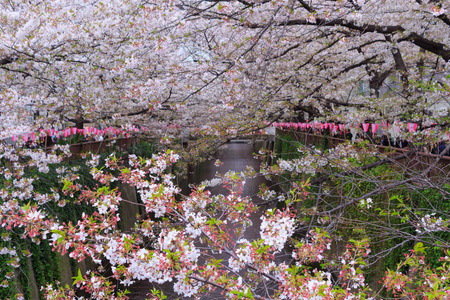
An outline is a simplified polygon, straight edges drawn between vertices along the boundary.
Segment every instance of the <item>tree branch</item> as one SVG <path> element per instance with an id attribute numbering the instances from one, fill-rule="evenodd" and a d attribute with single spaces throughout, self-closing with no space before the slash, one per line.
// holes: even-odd
<path id="1" fill-rule="evenodd" d="M 428 51 L 440 56 L 447 62 L 450 60 L 450 50 L 446 49 L 449 48 L 444 44 L 432 41 L 420 36 L 416 33 L 411 33 L 411 34 L 404 38 L 402 38 L 398 40 L 399 42 L 403 41 L 407 41 L 411 42 L 417 46 Z"/>
<path id="2" fill-rule="evenodd" d="M 343 19 L 339 19 L 329 20 L 320 18 L 316 18 L 316 23 L 312 23 L 305 19 L 296 19 L 283 22 L 274 22 L 271 26 L 294 26 L 298 25 L 321 26 L 325 26 L 330 27 L 339 25 L 348 28 L 356 30 L 362 32 L 376 32 L 384 34 L 391 34 L 397 32 L 401 32 L 405 30 L 404 28 L 398 25 L 395 26 L 391 25 L 384 25 L 386 26 L 378 25 L 367 24 L 361 25 L 356 25 L 356 23 L 352 21 L 347 21 Z M 251 23 L 246 25 L 247 27 L 252 28 L 264 28 L 267 24 L 259 24 Z"/>
<path id="3" fill-rule="evenodd" d="M 324 26 L 328 27 L 337 26 L 341 26 L 358 31 L 362 33 L 369 32 L 375 32 L 385 34 L 393 34 L 399 32 L 404 32 L 405 30 L 402 26 L 396 25 L 376 25 L 370 24 L 358 25 L 352 21 L 347 21 L 343 19 L 338 19 L 330 20 L 318 18 L 314 24 L 305 19 L 301 19 L 289 20 L 285 22 L 274 22 L 270 25 L 279 27 L 300 25 L 319 26 L 317 27 Z M 442 56 L 445 61 L 450 61 L 450 50 L 448 50 L 445 44 L 439 43 L 425 38 L 416 33 L 412 33 L 405 38 L 401 38 L 398 42 L 407 41 L 411 42 L 417 46 L 435 54 Z M 263 28 L 268 25 L 266 24 L 251 23 L 246 25 L 249 28 Z"/>
<path id="4" fill-rule="evenodd" d="M 356 174 L 379 166 L 395 161 L 406 158 L 410 155 L 418 151 L 416 150 L 418 149 L 410 149 L 409 151 L 398 155 L 393 157 L 389 157 L 370 164 L 365 165 L 359 168 L 345 173 L 348 174 Z M 330 175 L 325 175 L 315 179 L 311 182 L 311 185 L 316 185 L 321 184 L 330 179 Z"/>
<path id="5" fill-rule="evenodd" d="M 5 65 L 13 62 L 15 60 L 9 57 L 5 57 L 5 58 L 0 59 L 0 65 Z"/>
<path id="6" fill-rule="evenodd" d="M 302 0 L 298 0 L 299 3 L 307 10 L 312 13 L 315 11 L 313 8 L 304 1 Z"/>

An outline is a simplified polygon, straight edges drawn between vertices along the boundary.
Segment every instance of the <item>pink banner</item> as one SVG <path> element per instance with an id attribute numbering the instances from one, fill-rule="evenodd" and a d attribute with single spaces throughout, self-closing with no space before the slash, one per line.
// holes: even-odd
<path id="1" fill-rule="evenodd" d="M 109 127 L 103 130 L 100 130 L 94 127 L 88 127 L 84 129 L 77 129 L 76 127 L 72 127 L 59 131 L 53 128 L 51 129 L 46 129 L 40 128 L 37 136 L 42 136 L 46 135 L 55 136 L 58 138 L 61 136 L 67 137 L 72 134 L 81 133 L 85 135 L 91 133 L 97 135 L 101 134 L 102 135 L 108 131 L 112 132 L 116 135 L 124 135 L 128 134 L 123 130 L 120 130 L 113 127 Z M 24 133 L 17 135 L 12 135 L 11 137 L 13 140 L 15 142 L 22 138 L 24 142 L 30 141 L 36 141 L 36 135 L 35 131 L 30 133 Z M 293 127 L 298 128 L 300 125 L 300 123 L 295 123 L 289 122 L 291 123 L 274 123 L 274 125 L 282 125 L 282 124 L 286 127 Z M 132 127 L 131 131 L 139 131 L 139 128 L 135 127 Z M 145 130 L 143 127 L 141 130 Z"/>
<path id="2" fill-rule="evenodd" d="M 379 126 L 379 124 L 371 124 L 372 135 L 374 139 L 374 136 Z"/>
<path id="3" fill-rule="evenodd" d="M 418 125 L 415 123 L 408 123 L 408 129 L 410 133 L 411 133 L 415 131 Z"/>
<path id="4" fill-rule="evenodd" d="M 371 128 L 373 133 L 375 133 L 377 130 L 379 126 L 379 124 L 371 124 Z"/>
<path id="5" fill-rule="evenodd" d="M 363 123 L 362 125 L 364 133 L 365 132 L 367 132 L 369 128 L 369 123 Z"/>
<path id="6" fill-rule="evenodd" d="M 333 123 L 332 134 L 335 135 L 337 134 L 337 131 L 339 126 L 334 124 Z"/>

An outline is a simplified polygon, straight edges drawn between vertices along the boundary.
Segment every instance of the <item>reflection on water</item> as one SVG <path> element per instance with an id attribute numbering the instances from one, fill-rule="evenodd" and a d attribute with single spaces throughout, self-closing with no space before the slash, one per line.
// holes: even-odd
<path id="1" fill-rule="evenodd" d="M 240 172 L 245 170 L 246 166 L 250 166 L 259 171 L 260 161 L 253 158 L 253 154 L 254 150 L 252 145 L 247 143 L 229 143 L 222 153 L 218 154 L 216 158 L 205 162 L 195 168 L 188 176 L 188 183 L 199 183 L 204 180 L 209 180 L 215 177 L 216 173 L 224 174 L 228 171 Z M 159 287 L 148 282 L 138 282 L 127 289 L 131 292 L 129 295 L 130 299 L 137 300 L 146 299 L 146 294 L 154 287 L 162 289 L 169 299 L 187 299 L 173 293 L 171 287 L 172 283 L 165 284 Z M 247 179 L 243 191 L 242 196 L 251 196 L 254 202 L 262 202 L 256 198 L 259 189 L 259 185 L 267 181 L 261 176 Z M 257 212 L 252 217 L 253 226 L 245 232 L 245 238 L 249 240 L 259 238 L 259 228 L 261 212 Z M 210 188 L 211 194 L 226 193 L 226 190 L 221 186 Z M 201 299 L 220 299 L 220 293 L 216 294 L 210 295 Z M 214 164 L 216 159 L 219 159 L 223 164 L 217 168 Z"/>

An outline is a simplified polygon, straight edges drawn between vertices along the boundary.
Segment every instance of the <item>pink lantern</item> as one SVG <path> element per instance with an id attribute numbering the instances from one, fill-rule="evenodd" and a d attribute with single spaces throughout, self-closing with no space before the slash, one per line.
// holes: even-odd
<path id="1" fill-rule="evenodd" d="M 362 125 L 364 132 L 367 132 L 369 128 L 369 123 L 363 123 Z"/>
<path id="2" fill-rule="evenodd" d="M 415 131 L 418 125 L 415 123 L 408 123 L 408 129 L 410 133 L 411 133 Z"/>
<path id="3" fill-rule="evenodd" d="M 338 134 L 337 133 L 338 126 L 334 124 L 333 123 L 332 134 L 334 135 Z"/>
<path id="4" fill-rule="evenodd" d="M 379 126 L 379 124 L 371 124 L 371 128 L 373 133 L 375 133 L 377 130 Z"/>
<path id="5" fill-rule="evenodd" d="M 373 138 L 374 136 L 374 135 L 377 130 L 379 126 L 379 124 L 371 124 L 372 134 Z"/>

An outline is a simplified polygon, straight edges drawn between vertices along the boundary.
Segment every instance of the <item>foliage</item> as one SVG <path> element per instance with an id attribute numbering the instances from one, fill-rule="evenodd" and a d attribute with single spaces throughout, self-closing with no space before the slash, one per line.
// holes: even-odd
<path id="1" fill-rule="evenodd" d="M 4 240 L 0 246 L 4 249 L 11 248 L 11 242 L 14 246 L 17 255 L 2 255 L 2 265 L 7 265 L 8 261 L 16 257 L 20 263 L 18 282 L 22 288 L 25 299 L 31 299 L 31 287 L 30 280 L 35 279 L 38 286 L 43 286 L 50 282 L 60 281 L 60 260 L 58 256 L 47 243 L 42 243 L 36 244 L 20 238 L 20 236 L 25 234 L 23 230 L 17 229 L 12 232 L 2 230 L 2 236 Z M 80 185 L 87 187 L 94 188 L 97 184 L 90 173 L 91 170 L 86 163 L 87 159 L 71 159 L 70 161 L 48 166 L 48 173 L 40 172 L 35 166 L 24 169 L 24 177 L 33 179 L 32 190 L 36 193 L 43 195 L 54 192 L 54 196 L 58 195 L 56 199 L 60 199 L 63 195 L 60 191 L 64 189 L 61 179 L 61 173 L 65 170 L 76 170 Z M 50 202 L 40 203 L 46 210 L 50 214 L 62 222 L 67 224 L 71 223 L 76 224 L 79 219 L 85 214 L 91 214 L 95 211 L 90 205 L 76 204 L 73 201 L 62 200 L 55 202 Z M 3 298 L 13 297 L 16 293 L 15 284 L 14 268 L 9 267 L 2 270 L 5 277 L 11 279 L 4 282 L 4 289 L 1 290 Z M 137 151 L 144 157 L 151 157 L 154 147 L 148 143 L 143 142 L 135 145 L 132 150 Z M 99 155 L 99 168 L 103 168 L 105 160 L 113 153 L 107 152 Z M 76 273 L 75 265 L 73 263 L 71 272 Z M 29 272 L 30 268 L 33 268 L 34 279 Z M 40 298 L 44 296 L 43 291 L 39 290 Z M 117 188 L 117 183 L 111 185 Z M 30 161 L 25 157 L 24 161 Z"/>
<path id="2" fill-rule="evenodd" d="M 447 187 L 444 191 L 434 188 L 417 186 L 413 189 L 400 185 L 391 190 L 386 189 L 384 193 L 368 198 L 364 196 L 371 193 L 382 182 L 401 182 L 405 179 L 398 171 L 397 166 L 385 164 L 354 175 L 334 180 L 333 183 L 322 187 L 327 192 L 321 192 L 316 186 L 309 189 L 316 197 L 307 198 L 298 205 L 304 216 L 303 220 L 309 224 L 315 219 L 310 217 L 312 209 L 317 210 L 317 194 L 329 205 L 321 210 L 330 210 L 340 206 L 344 194 L 345 198 L 362 199 L 340 214 L 339 222 L 335 224 L 331 222 L 328 226 L 328 229 L 332 223 L 334 235 L 345 240 L 361 238 L 369 238 L 373 254 L 368 256 L 368 267 L 364 272 L 368 284 L 374 288 L 383 287 L 376 283 L 380 278 L 376 275 L 383 269 L 394 269 L 403 262 L 405 256 L 417 241 L 417 233 L 421 233 L 418 221 L 424 222 L 448 218 L 445 212 L 449 202 Z M 440 258 L 445 256 L 445 247 L 449 232 L 443 227 L 427 239 L 427 243 L 435 244 L 423 254 L 423 260 L 429 268 L 441 268 Z M 317 216 L 317 226 L 329 223 L 332 219 Z M 392 236 L 393 231 L 387 230 L 386 223 L 395 228 L 396 234 Z M 357 161 L 352 162 L 358 166 L 370 163 L 374 160 L 370 160 L 362 164 Z M 383 291 L 379 294 L 387 296 L 387 291 Z M 291 143 L 288 139 L 284 139 L 284 143 Z M 406 270 L 403 266 L 402 273 Z M 317 150 L 311 148 L 312 152 Z M 285 168 L 290 170 L 290 166 Z"/>
<path id="3" fill-rule="evenodd" d="M 155 144 L 149 143 L 144 141 L 140 141 L 142 142 L 135 144 L 127 149 L 127 152 L 136 155 L 136 156 L 148 158 L 152 156 L 152 154 L 156 153 Z"/>

